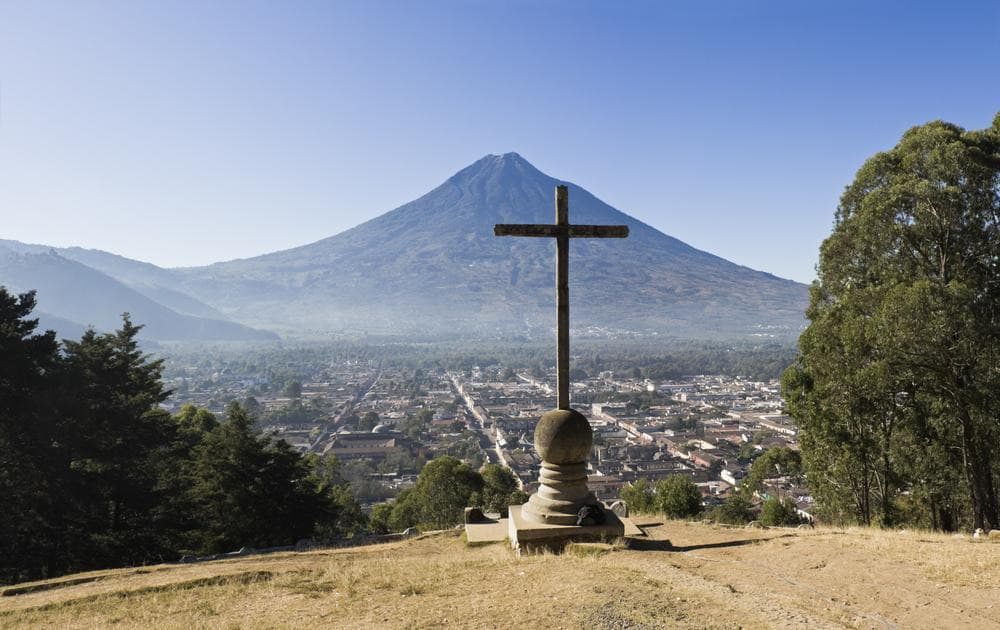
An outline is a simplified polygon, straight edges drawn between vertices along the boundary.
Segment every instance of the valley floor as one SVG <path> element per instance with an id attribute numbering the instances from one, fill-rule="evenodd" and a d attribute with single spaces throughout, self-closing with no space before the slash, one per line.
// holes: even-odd
<path id="1" fill-rule="evenodd" d="M 375 546 L 246 557 L 188 565 L 165 565 L 73 575 L 43 584 L 54 587 L 0 598 L 0 627 L 94 628 L 108 626 L 210 628 L 224 627 L 467 628 L 881 628 L 1000 628 L 1000 544 L 922 532 L 888 532 L 858 529 L 843 530 L 729 529 L 696 523 L 668 522 L 647 527 L 650 538 L 637 549 L 615 548 L 599 555 L 579 554 L 516 556 L 504 545 L 467 548 L 457 534 L 440 534 Z"/>

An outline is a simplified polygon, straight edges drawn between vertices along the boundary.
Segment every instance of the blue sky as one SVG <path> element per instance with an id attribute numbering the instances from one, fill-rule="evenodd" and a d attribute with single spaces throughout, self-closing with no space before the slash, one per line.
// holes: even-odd
<path id="1" fill-rule="evenodd" d="M 836 1 L 591 2 L 525 1 L 485 2 L 20 2 L 0 0 L 0 238 L 99 248 L 166 266 L 194 265 L 274 251 L 327 237 L 412 200 L 484 154 L 517 151 L 543 171 L 582 185 L 612 205 L 686 242 L 744 265 L 807 282 L 813 278 L 819 243 L 829 232 L 839 194 L 868 155 L 892 146 L 907 128 L 939 117 L 969 128 L 985 128 L 1000 108 L 1000 2 Z"/>

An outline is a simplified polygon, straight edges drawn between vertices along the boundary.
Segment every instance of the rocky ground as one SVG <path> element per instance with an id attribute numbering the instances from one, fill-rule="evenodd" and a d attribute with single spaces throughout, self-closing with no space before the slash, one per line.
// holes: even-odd
<path id="1" fill-rule="evenodd" d="M 649 538 L 632 544 L 582 548 L 559 555 L 546 554 L 518 557 L 502 544 L 468 548 L 456 532 L 367 547 L 252 556 L 188 565 L 166 565 L 74 575 L 47 582 L 5 589 L 0 597 L 0 627 L 198 627 L 518 628 L 1000 628 L 1000 543 L 921 532 L 888 532 L 860 529 L 731 529 L 696 523 L 647 521 Z"/>

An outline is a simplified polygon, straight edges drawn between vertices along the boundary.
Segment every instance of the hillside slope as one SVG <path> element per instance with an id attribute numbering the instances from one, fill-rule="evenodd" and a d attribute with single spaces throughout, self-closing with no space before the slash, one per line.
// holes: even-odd
<path id="1" fill-rule="evenodd" d="M 187 565 L 170 565 L 83 574 L 33 585 L 51 588 L 0 598 L 0 626 L 82 628 L 117 625 L 140 627 L 268 627 L 437 628 L 441 627 L 604 628 L 1000 628 L 1000 544 L 926 533 L 865 530 L 763 530 L 725 529 L 696 523 L 670 522 L 646 529 L 651 536 L 641 549 L 617 549 L 600 556 L 540 555 L 518 558 L 502 544 L 468 549 L 455 533 L 374 546 L 257 556 Z"/>
<path id="2" fill-rule="evenodd" d="M 63 258 L 80 264 L 110 277 L 148 298 L 179 313 L 199 317 L 220 320 L 227 319 L 222 313 L 204 303 L 173 288 L 179 284 L 180 276 L 174 271 L 100 250 L 77 247 L 57 247 L 0 239 L 0 251 L 5 250 L 20 254 L 55 254 Z"/>
<path id="3" fill-rule="evenodd" d="M 274 333 L 256 330 L 238 323 L 180 313 L 158 302 L 100 271 L 51 251 L 44 253 L 21 253 L 0 244 L 0 285 L 13 292 L 37 290 L 38 310 L 35 316 L 40 316 L 44 325 L 52 327 L 63 337 L 77 337 L 89 325 L 100 331 L 111 331 L 120 327 L 122 312 L 129 312 L 134 322 L 144 326 L 139 337 L 157 340 L 225 340 L 240 341 L 277 339 Z"/>

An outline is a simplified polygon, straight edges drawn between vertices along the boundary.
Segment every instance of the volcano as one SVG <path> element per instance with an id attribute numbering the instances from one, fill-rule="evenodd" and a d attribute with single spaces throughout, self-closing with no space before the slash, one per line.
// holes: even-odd
<path id="1" fill-rule="evenodd" d="M 608 205 L 578 185 L 545 175 L 517 153 L 484 156 L 418 199 L 335 236 L 289 250 L 180 271 L 181 288 L 235 320 L 257 326 L 314 330 L 364 330 L 373 332 L 524 333 L 550 331 L 554 324 L 554 243 L 549 239 L 494 238 L 494 223 L 551 223 L 554 219 L 554 188 L 561 183 L 569 186 L 571 223 L 629 225 L 629 239 L 573 239 L 570 257 L 570 288 L 574 329 L 592 328 L 687 337 L 770 335 L 793 337 L 803 327 L 807 286 L 745 267 L 692 247 Z"/>

